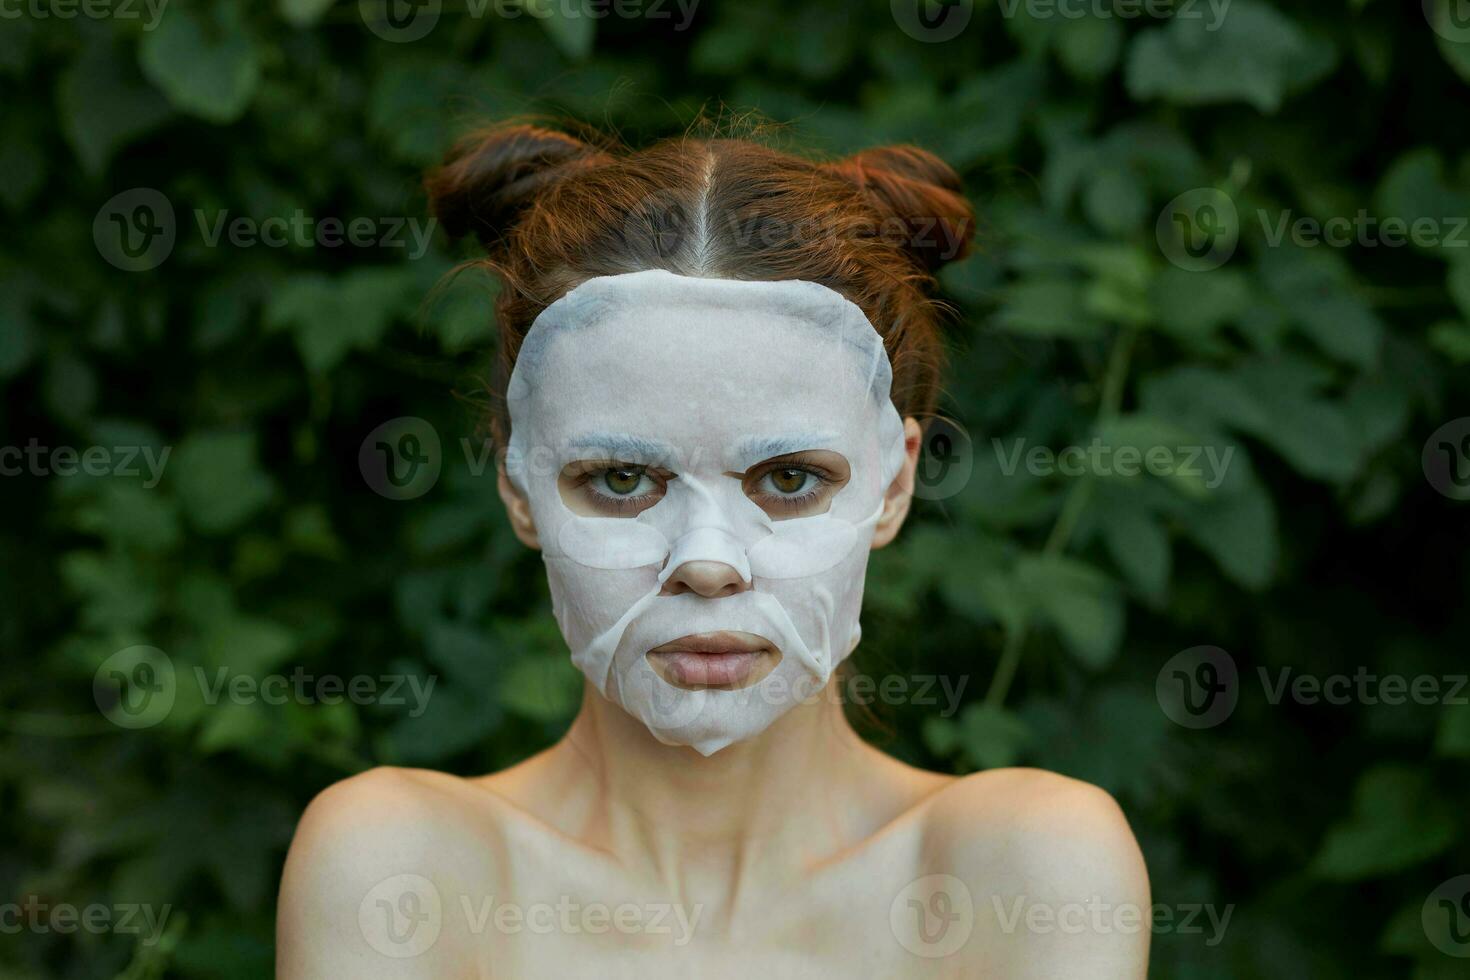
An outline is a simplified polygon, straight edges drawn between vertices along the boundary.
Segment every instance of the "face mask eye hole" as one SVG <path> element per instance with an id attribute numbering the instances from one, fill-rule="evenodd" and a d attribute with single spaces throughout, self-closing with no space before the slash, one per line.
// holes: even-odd
<path id="1" fill-rule="evenodd" d="M 842 454 L 825 450 L 810 450 L 785 455 L 761 462 L 741 476 L 746 495 L 774 520 L 811 516 L 827 512 L 833 497 L 850 480 L 850 467 Z"/>
<path id="2" fill-rule="evenodd" d="M 594 517 L 633 517 L 655 505 L 663 498 L 673 474 L 659 468 L 607 460 L 584 460 L 568 464 L 558 476 L 558 490 L 566 506 L 575 514 Z"/>

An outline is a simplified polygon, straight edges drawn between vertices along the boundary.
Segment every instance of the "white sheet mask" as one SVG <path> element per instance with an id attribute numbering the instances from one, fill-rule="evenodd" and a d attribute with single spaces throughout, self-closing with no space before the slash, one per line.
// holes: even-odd
<path id="1" fill-rule="evenodd" d="M 507 475 L 528 500 L 545 559 L 555 615 L 576 665 L 603 695 L 641 720 L 664 743 L 691 746 L 705 755 L 760 732 L 797 703 L 819 691 L 858 641 L 860 608 L 868 554 L 886 490 L 904 463 L 904 426 L 890 399 L 891 369 L 880 337 L 858 307 L 827 287 L 803 281 L 755 282 L 683 277 L 660 270 L 591 279 L 542 311 L 524 339 L 507 391 L 511 436 L 506 455 Z M 779 664 L 760 681 L 739 689 L 688 689 L 663 681 L 645 657 L 650 649 L 685 636 L 724 630 L 760 635 L 782 654 Z M 824 513 L 785 519 L 771 516 L 747 495 L 740 475 L 772 457 L 813 449 L 837 452 L 851 471 Z M 570 509 L 557 482 L 567 464 L 588 460 L 655 466 L 673 473 L 662 499 L 633 516 L 586 516 Z M 670 577 L 688 561 L 722 562 L 740 574 L 741 589 L 730 595 L 662 594 Z"/>

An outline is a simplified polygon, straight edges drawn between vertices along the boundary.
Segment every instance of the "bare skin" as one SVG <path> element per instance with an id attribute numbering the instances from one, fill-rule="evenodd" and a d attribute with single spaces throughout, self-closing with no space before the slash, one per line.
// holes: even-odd
<path id="1" fill-rule="evenodd" d="M 806 978 L 983 977 L 1010 980 L 1138 980 L 1146 976 L 1148 885 L 1141 855 L 1121 812 L 1106 792 L 1038 770 L 996 770 L 960 777 L 924 772 L 895 761 L 864 743 L 847 723 L 834 690 L 789 711 L 761 734 L 709 756 L 656 741 L 644 726 L 588 686 L 580 713 L 563 741 L 510 770 L 470 779 L 422 770 L 375 769 L 324 790 L 304 815 L 287 861 L 279 902 L 277 975 L 285 980 L 304 978 Z M 919 444 L 918 424 L 907 419 L 908 461 L 888 493 L 873 547 L 891 542 L 908 511 Z M 670 580 L 711 599 L 728 593 L 733 570 L 714 562 L 691 562 Z M 500 489 L 518 537 L 535 547 L 528 509 L 503 478 Z"/>

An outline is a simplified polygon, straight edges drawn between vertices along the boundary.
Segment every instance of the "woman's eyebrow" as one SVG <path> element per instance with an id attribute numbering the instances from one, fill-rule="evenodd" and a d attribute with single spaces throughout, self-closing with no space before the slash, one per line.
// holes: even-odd
<path id="1" fill-rule="evenodd" d="M 582 453 L 594 453 L 606 458 L 624 462 L 650 464 L 664 462 L 672 459 L 675 451 L 671 445 L 660 440 L 624 433 L 588 433 L 571 438 L 567 443 L 567 450 Z"/>
<path id="2" fill-rule="evenodd" d="M 745 462 L 744 468 L 770 458 L 830 447 L 836 440 L 836 434 L 827 432 L 809 432 L 783 435 L 747 437 L 736 444 L 735 453 L 738 459 Z"/>

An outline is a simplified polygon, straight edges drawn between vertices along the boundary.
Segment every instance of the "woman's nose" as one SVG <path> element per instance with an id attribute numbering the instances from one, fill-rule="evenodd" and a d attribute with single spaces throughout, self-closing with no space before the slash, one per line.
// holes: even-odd
<path id="1" fill-rule="evenodd" d="M 748 560 L 739 542 L 725 530 L 714 527 L 699 527 L 686 532 L 675 543 L 660 576 L 662 584 L 661 595 L 691 593 L 710 598 L 732 595 L 749 590 L 750 574 Z"/>
<path id="2" fill-rule="evenodd" d="M 693 593 L 706 598 L 715 598 L 733 595 L 749 590 L 751 586 L 733 566 L 722 562 L 706 560 L 691 560 L 679 564 L 663 583 L 660 595 L 676 595 L 686 593 Z"/>

